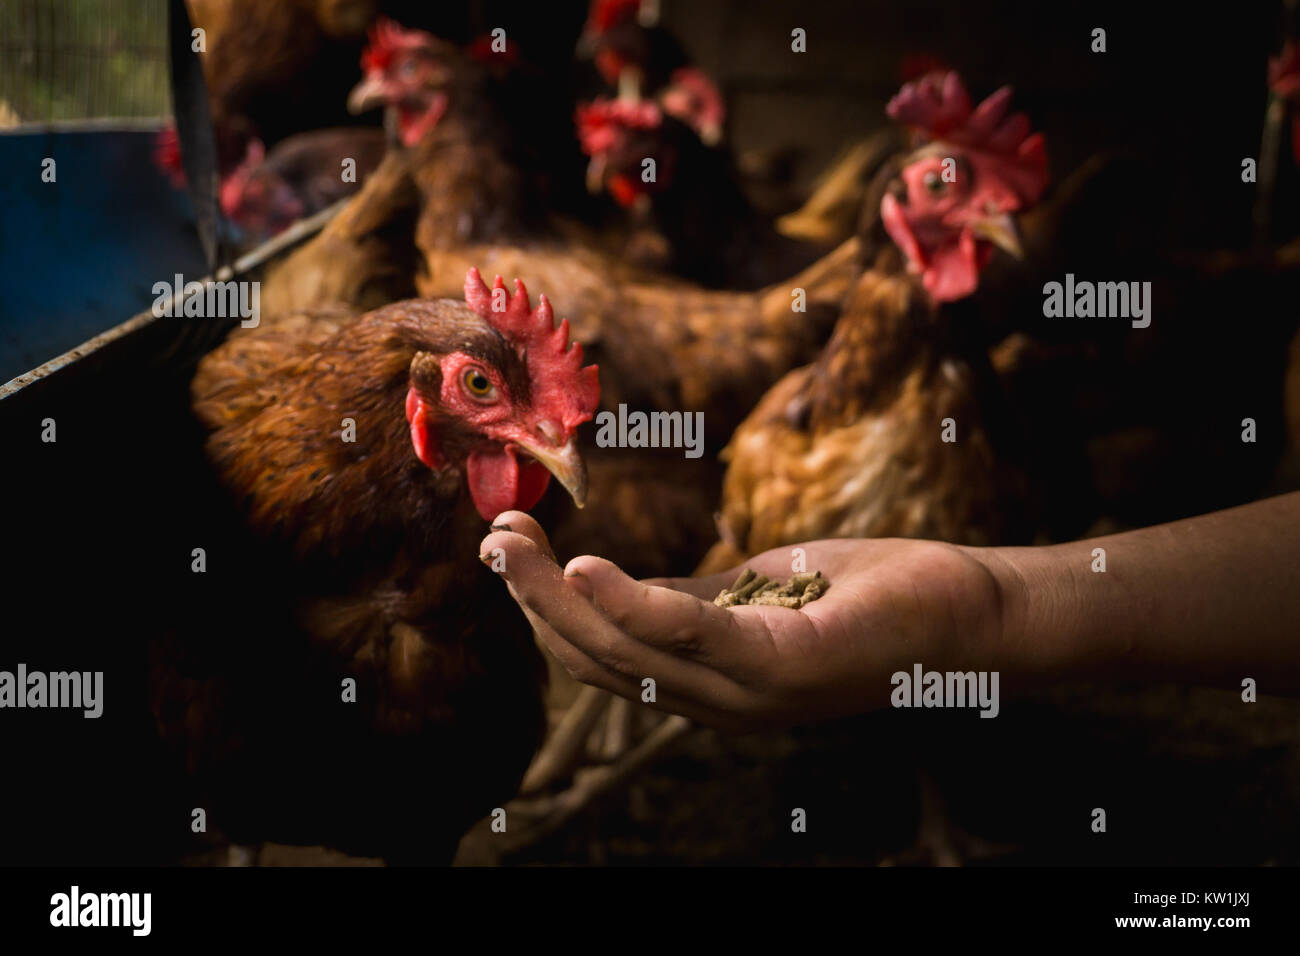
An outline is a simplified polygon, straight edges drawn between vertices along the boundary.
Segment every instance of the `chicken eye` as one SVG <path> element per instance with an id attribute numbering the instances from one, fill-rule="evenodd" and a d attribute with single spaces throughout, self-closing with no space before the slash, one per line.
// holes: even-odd
<path id="1" fill-rule="evenodd" d="M 495 388 L 489 378 L 479 368 L 470 368 L 463 374 L 463 382 L 466 388 L 473 397 L 480 399 L 489 400 L 495 397 Z"/>
<path id="2" fill-rule="evenodd" d="M 946 189 L 946 184 L 938 172 L 930 169 L 923 177 L 922 183 L 929 193 L 936 196 L 941 195 Z"/>
<path id="3" fill-rule="evenodd" d="M 417 64 L 412 60 L 405 60 L 399 68 L 399 74 L 403 79 L 413 79 L 417 72 Z"/>

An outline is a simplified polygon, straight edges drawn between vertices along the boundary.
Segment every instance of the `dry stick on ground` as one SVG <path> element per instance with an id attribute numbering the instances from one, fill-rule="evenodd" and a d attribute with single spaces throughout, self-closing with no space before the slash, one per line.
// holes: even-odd
<path id="1" fill-rule="evenodd" d="M 606 760 L 615 760 L 627 750 L 632 741 L 633 702 L 621 697 L 614 697 L 610 702 L 604 736 L 602 740 L 601 757 Z"/>
<path id="2" fill-rule="evenodd" d="M 610 694 L 596 687 L 584 686 L 525 774 L 520 792 L 526 794 L 543 790 L 570 771 L 580 757 L 588 735 L 609 704 Z"/>
<path id="3" fill-rule="evenodd" d="M 611 710 L 614 698 L 611 698 L 601 717 L 590 730 L 581 751 L 582 757 L 580 761 L 582 765 L 604 762 L 604 743 Z"/>
<path id="4" fill-rule="evenodd" d="M 590 805 L 626 782 L 638 771 L 695 727 L 688 719 L 680 716 L 670 716 L 642 741 L 612 764 L 580 770 L 572 787 L 552 796 L 514 799 L 506 807 L 510 828 L 503 834 L 494 834 L 492 844 L 496 858 L 500 860 L 538 842 L 559 830 Z"/>
<path id="5" fill-rule="evenodd" d="M 631 740 L 635 714 L 631 703 L 622 698 L 612 698 L 607 692 L 591 687 L 584 687 L 526 773 L 520 792 L 524 796 L 541 792 L 573 770 L 587 750 L 597 759 L 613 760 L 615 768 L 623 766 L 623 756 Z M 797 574 L 783 585 L 745 568 L 731 589 L 724 589 L 715 603 L 725 606 L 752 603 L 776 604 L 797 608 L 821 596 L 830 584 L 819 572 Z M 575 774 L 575 786 L 554 799 L 559 800 L 569 794 L 579 803 L 566 811 L 571 818 L 590 798 L 582 795 L 582 782 L 598 771 L 589 769 Z M 653 730 L 645 740 L 650 743 L 667 732 L 669 742 L 675 738 L 678 718 L 672 718 Z M 639 746 L 626 754 L 628 758 L 641 750 Z M 597 727 L 603 714 L 607 716 L 603 727 Z"/>

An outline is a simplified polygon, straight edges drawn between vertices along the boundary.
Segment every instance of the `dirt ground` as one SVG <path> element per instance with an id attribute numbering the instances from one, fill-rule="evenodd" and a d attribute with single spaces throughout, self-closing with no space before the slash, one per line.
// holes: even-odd
<path id="1" fill-rule="evenodd" d="M 1247 705 L 1235 691 L 1159 687 L 1104 691 L 1081 685 L 1004 704 L 999 718 L 984 721 L 970 711 L 894 711 L 787 732 L 731 737 L 696 728 L 629 783 L 590 807 L 558 832 L 505 856 L 495 853 L 490 828 L 478 826 L 462 843 L 457 863 L 516 865 L 931 865 L 935 854 L 917 843 L 923 774 L 934 781 L 961 860 L 968 865 L 1294 865 L 1300 862 L 1300 701 L 1268 698 Z M 275 866 L 382 865 L 382 861 L 349 857 L 323 848 L 271 845 L 191 856 L 190 865 L 252 864 Z M 1093 809 L 1106 810 L 1107 832 L 1092 832 Z M 806 812 L 807 831 L 792 832 L 792 811 Z"/>
<path id="2" fill-rule="evenodd" d="M 1079 686 L 1004 704 L 1000 717 L 985 721 L 969 711 L 895 711 L 792 732 L 727 738 L 706 729 L 694 732 L 632 782 L 549 838 L 501 860 L 506 864 L 616 865 L 625 864 L 862 865 L 935 862 L 933 853 L 917 845 L 921 772 L 933 780 L 957 835 L 955 847 L 967 864 L 1068 865 L 1286 864 L 1300 862 L 1300 754 L 1300 702 L 1266 698 L 1248 705 L 1238 692 L 1167 687 L 1105 691 Z M 793 809 L 806 810 L 807 833 L 791 832 Z M 1093 808 L 1106 810 L 1107 832 L 1092 832 Z M 480 831 L 462 843 L 461 861 L 472 857 L 472 842 L 492 839 Z"/>

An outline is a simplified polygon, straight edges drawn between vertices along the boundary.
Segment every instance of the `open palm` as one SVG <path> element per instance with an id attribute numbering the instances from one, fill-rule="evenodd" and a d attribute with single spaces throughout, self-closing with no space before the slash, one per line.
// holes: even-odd
<path id="1" fill-rule="evenodd" d="M 832 583 L 826 595 L 798 610 L 774 606 L 715 607 L 711 600 L 734 581 L 739 568 L 710 577 L 634 580 L 605 559 L 581 555 L 561 570 L 539 525 L 520 511 L 501 515 L 481 547 L 486 560 L 505 558 L 503 575 L 538 635 L 576 679 L 724 730 L 746 731 L 856 713 L 884 706 L 889 700 L 891 674 L 919 663 L 927 668 L 999 670 L 1002 602 L 997 579 L 971 550 L 932 542 L 905 540 L 823 540 L 799 545 L 804 568 L 821 571 Z M 774 579 L 791 576 L 795 550 L 783 547 L 757 556 L 744 565 Z"/>

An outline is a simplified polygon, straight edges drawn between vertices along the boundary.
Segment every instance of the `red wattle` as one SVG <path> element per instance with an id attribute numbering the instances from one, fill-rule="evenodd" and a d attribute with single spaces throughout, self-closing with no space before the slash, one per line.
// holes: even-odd
<path id="1" fill-rule="evenodd" d="M 550 476 L 546 468 L 530 458 L 522 467 L 517 461 L 514 445 L 500 446 L 494 445 L 471 452 L 467 460 L 467 479 L 472 498 L 481 516 L 489 521 L 505 510 L 527 510 L 535 505 L 546 489 Z"/>
<path id="2" fill-rule="evenodd" d="M 941 303 L 958 300 L 974 292 L 979 282 L 980 255 L 976 241 L 969 229 L 963 229 L 957 242 L 945 245 L 934 251 L 929 264 L 923 273 L 923 284 L 935 302 Z"/>
<path id="3" fill-rule="evenodd" d="M 548 486 L 551 476 L 550 472 L 541 464 L 530 458 L 519 468 L 519 487 L 514 508 L 525 511 L 529 510 L 537 504 Z"/>
<path id="4" fill-rule="evenodd" d="M 437 93 L 431 98 L 429 107 L 421 114 L 408 110 L 400 110 L 398 119 L 399 137 L 404 146 L 411 147 L 417 143 L 438 124 L 448 106 L 448 96 L 443 93 Z"/>
<path id="5" fill-rule="evenodd" d="M 612 196 L 621 207 L 630 207 L 635 203 L 640 191 L 631 179 L 623 175 L 619 174 L 610 177 L 608 188 Z"/>
<path id="6" fill-rule="evenodd" d="M 889 235 L 907 258 L 913 271 L 922 271 L 928 264 L 924 254 L 906 219 L 901 203 L 892 194 L 886 194 L 881 203 L 881 211 L 882 221 Z"/>
<path id="7" fill-rule="evenodd" d="M 408 390 L 405 406 L 406 416 L 410 426 L 409 430 L 413 448 L 418 459 L 431 469 L 440 469 L 443 465 L 436 439 L 429 425 L 427 404 L 413 387 Z"/>

